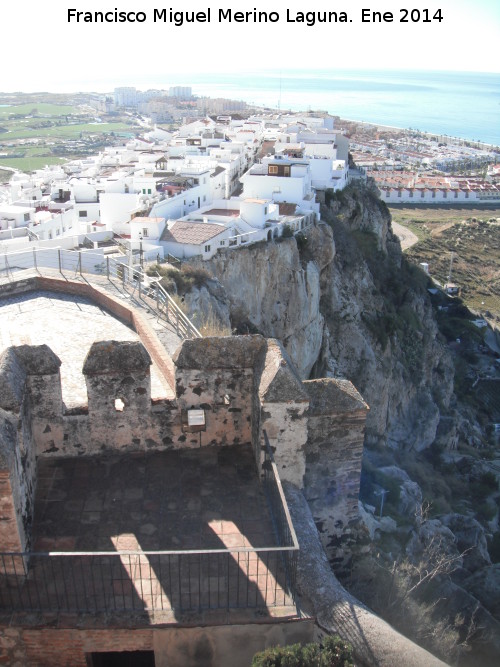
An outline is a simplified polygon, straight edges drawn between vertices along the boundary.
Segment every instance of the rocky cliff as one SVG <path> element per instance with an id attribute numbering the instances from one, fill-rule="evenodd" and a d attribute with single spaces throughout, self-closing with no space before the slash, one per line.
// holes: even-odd
<path id="1" fill-rule="evenodd" d="M 425 279 L 402 258 L 398 242 L 391 229 L 389 213 L 372 188 L 359 186 L 343 192 L 323 207 L 323 222 L 307 230 L 301 237 L 260 244 L 222 254 L 203 264 L 222 286 L 207 285 L 213 296 L 213 313 L 221 313 L 228 304 L 231 323 L 239 332 L 256 331 L 281 340 L 303 377 L 344 376 L 354 383 L 371 407 L 367 428 L 368 442 L 383 441 L 393 447 L 422 449 L 429 446 L 435 438 L 441 407 L 448 405 L 452 392 L 453 370 L 446 350 L 436 338 L 437 332 L 425 286 Z M 201 295 L 197 292 L 187 299 L 193 313 Z"/>
<path id="2" fill-rule="evenodd" d="M 333 535 L 321 534 L 324 547 L 336 546 L 342 553 L 340 573 L 345 583 L 390 622 L 448 660 L 488 665 L 498 664 L 498 609 L 494 602 L 498 597 L 498 564 L 487 552 L 500 544 L 498 528 L 498 484 L 491 472 L 473 457 L 446 450 L 455 448 L 457 435 L 468 445 L 485 440 L 463 436 L 480 428 L 472 404 L 463 404 L 454 393 L 454 359 L 439 332 L 428 291 L 428 276 L 407 262 L 392 231 L 390 213 L 371 183 L 328 195 L 322 209 L 322 222 L 295 237 L 226 252 L 201 265 L 215 278 L 185 297 L 193 315 L 197 304 L 206 303 L 220 324 L 242 333 L 255 331 L 281 339 L 304 379 L 332 376 L 350 379 L 370 406 L 366 432 L 359 525 L 350 526 L 346 542 L 336 545 Z M 423 572 L 432 572 L 432 587 L 419 585 Z M 480 553 L 482 559 L 474 561 L 465 555 Z M 352 577 L 345 577 L 349 558 Z M 381 492 L 386 501 L 382 518 Z M 464 538 L 463 526 L 473 525 Z M 496 592 L 489 596 L 488 585 Z"/>

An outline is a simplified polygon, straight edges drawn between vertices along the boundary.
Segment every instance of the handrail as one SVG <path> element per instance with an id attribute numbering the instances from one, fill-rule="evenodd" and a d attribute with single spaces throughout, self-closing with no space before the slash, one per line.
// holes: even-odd
<path id="1" fill-rule="evenodd" d="M 168 293 L 157 281 L 151 281 L 142 268 L 130 266 L 123 261 L 116 260 L 107 256 L 89 251 L 81 251 L 67 250 L 59 247 L 47 248 L 34 247 L 29 249 L 0 254 L 0 269 L 4 270 L 10 281 L 15 275 L 15 270 L 34 270 L 39 274 L 46 268 L 52 267 L 62 273 L 66 270 L 74 271 L 74 275 L 88 276 L 105 274 L 108 280 L 118 278 L 124 286 L 129 285 L 138 290 L 140 300 L 144 297 L 149 297 L 148 305 L 157 315 L 165 317 L 167 321 L 175 326 L 177 334 L 182 338 L 202 338 L 201 334 L 187 316 L 179 307 Z M 91 266 L 82 259 L 94 257 L 96 263 Z M 150 283 L 154 282 L 154 288 Z"/>
<path id="2" fill-rule="evenodd" d="M 157 314 L 164 315 L 169 322 L 175 325 L 177 334 L 183 338 L 200 338 L 203 336 L 186 315 L 179 307 L 165 289 L 160 285 L 158 280 L 150 281 L 150 277 L 145 273 L 143 267 L 133 267 L 108 257 L 106 259 L 106 272 L 109 280 L 111 276 L 115 276 L 122 280 L 123 284 L 127 283 L 138 289 L 140 298 L 147 297 L 155 302 Z M 153 281 L 154 287 L 150 286 Z"/>

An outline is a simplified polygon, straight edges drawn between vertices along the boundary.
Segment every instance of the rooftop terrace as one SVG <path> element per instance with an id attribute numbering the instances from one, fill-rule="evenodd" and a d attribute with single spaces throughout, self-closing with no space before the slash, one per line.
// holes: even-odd
<path id="1" fill-rule="evenodd" d="M 259 483 L 251 446 L 225 447 L 210 446 L 199 449 L 100 457 L 39 459 L 33 530 L 33 554 L 24 559 L 18 555 L 0 555 L 0 566 L 4 575 L 0 592 L 0 608 L 47 612 L 165 612 L 164 621 L 175 623 L 184 612 L 205 613 L 247 609 L 251 615 L 284 617 L 297 615 L 289 589 L 291 572 L 283 556 L 273 524 L 271 508 L 265 493 L 269 485 Z"/>

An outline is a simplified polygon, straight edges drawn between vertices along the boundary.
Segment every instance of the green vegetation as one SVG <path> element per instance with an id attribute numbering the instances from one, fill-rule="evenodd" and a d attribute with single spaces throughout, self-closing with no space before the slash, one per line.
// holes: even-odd
<path id="1" fill-rule="evenodd" d="M 2 107 L 0 107 L 0 118 L 3 123 L 3 119 L 15 115 L 20 115 L 24 116 L 28 115 L 39 116 L 58 116 L 75 115 L 81 113 L 78 107 L 67 105 L 54 104 L 46 103 L 32 102 L 26 104 Z"/>
<path id="2" fill-rule="evenodd" d="M 183 264 L 180 269 L 170 267 L 165 267 L 160 264 L 157 264 L 147 270 L 148 275 L 155 276 L 157 272 L 162 277 L 161 284 L 167 292 L 176 294 L 183 296 L 191 291 L 193 287 L 202 288 L 211 277 L 211 274 L 205 269 L 192 266 L 188 264 Z"/>
<path id="3" fill-rule="evenodd" d="M 296 644 L 283 647 L 277 646 L 256 654 L 252 660 L 251 667 L 353 667 L 352 647 L 337 636 L 326 636 L 322 644 L 312 643 L 305 645 Z"/>
<path id="4" fill-rule="evenodd" d="M 114 116 L 110 122 L 102 122 L 97 113 L 87 106 L 69 103 L 79 96 L 59 96 L 44 94 L 20 94 L 12 97 L 13 101 L 30 101 L 0 108 L 0 165 L 26 171 L 31 171 L 49 165 L 61 163 L 65 160 L 90 154 L 96 154 L 104 146 L 112 144 L 116 141 L 115 136 L 122 134 L 134 134 L 137 128 L 136 121 L 128 116 Z M 47 102 L 52 99 L 60 101 L 60 104 Z"/>
<path id="5" fill-rule="evenodd" d="M 491 537 L 488 542 L 488 551 L 490 555 L 492 563 L 500 563 L 500 531 L 496 531 Z"/>
<path id="6" fill-rule="evenodd" d="M 59 124 L 49 127 L 34 129 L 14 129 L 9 131 L 8 135 L 2 135 L 4 140 L 51 137 L 53 138 L 78 139 L 82 133 L 101 134 L 106 133 L 131 132 L 131 126 L 124 123 L 79 123 L 75 124 Z"/>
<path id="7" fill-rule="evenodd" d="M 466 305 L 476 312 L 490 312 L 493 318 L 500 317 L 500 269 L 498 261 L 500 249 L 500 225 L 496 220 L 500 215 L 500 209 L 485 210 L 448 208 L 435 210 L 392 209 L 393 220 L 407 226 L 419 237 L 419 242 L 407 250 L 406 257 L 413 263 L 427 262 L 432 276 L 443 285 L 448 279 L 451 255 L 453 252 L 452 279 L 461 289 L 461 296 Z"/>
<path id="8" fill-rule="evenodd" d="M 46 165 L 60 164 L 66 161 L 64 158 L 49 156 L 40 157 L 32 156 L 34 157 L 15 158 L 11 158 L 7 160 L 3 160 L 4 165 L 27 172 L 42 168 Z M 0 158 L 0 163 L 2 163 L 2 158 Z"/>
<path id="9" fill-rule="evenodd" d="M 352 569 L 350 591 L 364 601 L 374 610 L 398 630 L 443 659 L 449 664 L 472 664 L 463 660 L 467 655 L 470 648 L 468 644 L 474 628 L 474 617 L 464 609 L 464 614 L 451 619 L 442 615 L 440 606 L 433 598 L 433 592 L 439 584 L 460 566 L 460 556 L 446 553 L 441 538 L 437 536 L 429 541 L 419 557 L 413 558 L 402 556 L 385 560 L 380 553 L 376 556 L 368 555 L 357 561 Z M 400 665 L 405 664 L 403 657 Z"/>
<path id="10" fill-rule="evenodd" d="M 377 238 L 373 232 L 356 230 L 350 233 L 361 255 L 367 263 L 378 291 L 385 298 L 378 309 L 362 315 L 363 322 L 384 351 L 391 338 L 396 337 L 404 351 L 404 362 L 407 370 L 415 378 L 420 377 L 422 370 L 422 359 L 424 343 L 421 324 L 414 310 L 413 301 L 414 295 L 424 292 L 429 284 L 429 278 L 420 268 L 412 265 L 403 257 L 400 268 L 378 249 Z"/>
<path id="11" fill-rule="evenodd" d="M 392 206 L 388 206 L 393 221 L 408 227 L 418 235 L 414 228 L 420 229 L 420 233 L 427 235 L 437 231 L 445 225 L 454 224 L 470 218 L 495 218 L 500 217 L 500 208 L 496 207 L 488 208 L 458 207 L 460 206 L 420 206 L 408 207 Z"/>

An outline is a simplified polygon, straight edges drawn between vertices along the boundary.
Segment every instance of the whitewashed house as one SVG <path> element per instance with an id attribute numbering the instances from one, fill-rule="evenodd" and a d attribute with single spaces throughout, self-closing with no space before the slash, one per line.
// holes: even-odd
<path id="1" fill-rule="evenodd" d="M 278 157 L 274 158 L 264 158 L 262 164 L 255 165 L 240 178 L 243 185 L 243 191 L 242 198 L 269 199 L 275 202 L 287 202 L 296 204 L 301 212 L 314 212 L 319 220 L 320 214 L 320 205 L 315 200 L 315 193 L 312 187 L 310 165 L 306 162 L 296 162 Z"/>
<path id="2" fill-rule="evenodd" d="M 186 221 L 182 220 L 169 221 L 161 236 L 160 243 L 164 249 L 165 254 L 169 253 L 181 259 L 188 258 L 201 255 L 203 259 L 209 259 L 216 253 L 218 249 L 226 246 L 231 233 L 223 224 Z"/>

